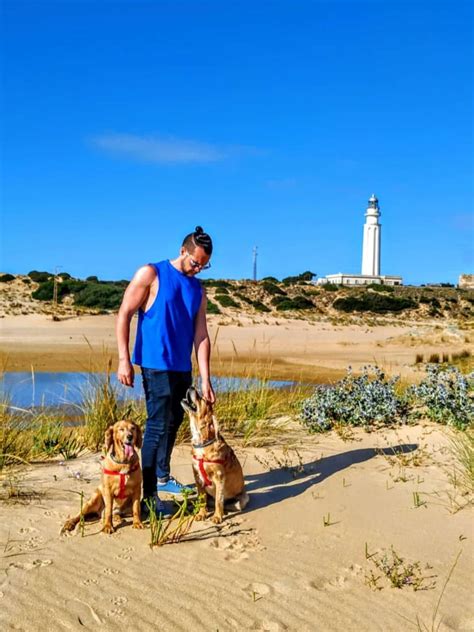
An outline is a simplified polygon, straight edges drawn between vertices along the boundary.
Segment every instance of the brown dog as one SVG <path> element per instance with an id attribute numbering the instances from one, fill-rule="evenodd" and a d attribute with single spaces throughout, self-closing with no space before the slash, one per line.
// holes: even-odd
<path id="1" fill-rule="evenodd" d="M 61 532 L 72 531 L 83 516 L 90 514 L 100 514 L 105 506 L 103 531 L 109 534 L 115 532 L 112 523 L 112 514 L 114 513 L 114 521 L 117 526 L 121 523 L 120 512 L 131 500 L 133 515 L 133 528 L 143 528 L 140 516 L 140 502 L 142 475 L 138 456 L 135 449 L 140 449 L 142 444 L 142 434 L 140 429 L 134 422 L 122 420 L 107 429 L 105 436 L 105 448 L 106 454 L 103 460 L 101 483 L 88 502 L 84 506 L 81 513 L 65 522 Z M 113 508 L 115 502 L 118 506 L 118 512 L 114 512 Z"/>
<path id="2" fill-rule="evenodd" d="M 235 499 L 237 508 L 242 511 L 248 503 L 249 498 L 244 489 L 244 481 L 242 468 L 235 454 L 219 432 L 217 420 L 213 413 L 212 404 L 201 397 L 195 388 L 191 387 L 187 392 L 186 397 L 181 403 L 184 409 L 189 414 L 192 437 L 193 470 L 198 493 L 209 495 L 215 498 L 215 511 L 211 521 L 218 523 L 222 522 L 224 514 L 224 501 L 228 499 Z M 207 518 L 207 508 L 205 504 L 196 517 L 197 521 Z"/>

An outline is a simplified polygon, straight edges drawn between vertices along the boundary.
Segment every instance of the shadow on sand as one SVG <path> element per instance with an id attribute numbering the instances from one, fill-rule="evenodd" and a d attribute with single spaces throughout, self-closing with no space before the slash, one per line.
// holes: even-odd
<path id="1" fill-rule="evenodd" d="M 366 448 L 353 450 L 333 455 L 307 463 L 303 464 L 304 472 L 292 474 L 291 468 L 285 469 L 281 468 L 257 474 L 246 476 L 246 490 L 250 496 L 250 501 L 246 509 L 245 513 L 271 505 L 299 495 L 315 485 L 320 483 L 330 476 L 355 464 L 361 463 L 379 455 L 393 456 L 398 453 L 410 453 L 418 448 L 418 444 L 402 444 L 381 449 Z"/>

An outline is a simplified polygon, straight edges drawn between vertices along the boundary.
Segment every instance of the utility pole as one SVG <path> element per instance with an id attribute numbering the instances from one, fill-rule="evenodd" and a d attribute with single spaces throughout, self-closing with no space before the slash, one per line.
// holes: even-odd
<path id="1" fill-rule="evenodd" d="M 58 320 L 57 314 L 58 296 L 58 271 L 63 266 L 56 266 L 54 274 L 53 289 L 52 318 L 53 321 Z"/>
<path id="2" fill-rule="evenodd" d="M 258 251 L 257 253 L 258 248 L 256 245 L 253 249 L 253 280 L 256 281 L 257 281 L 257 261 Z"/>

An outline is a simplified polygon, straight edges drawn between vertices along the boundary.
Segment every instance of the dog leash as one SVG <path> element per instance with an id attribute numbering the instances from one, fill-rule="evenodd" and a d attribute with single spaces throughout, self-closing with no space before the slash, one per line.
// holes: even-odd
<path id="1" fill-rule="evenodd" d="M 119 492 L 116 497 L 119 499 L 124 499 L 128 496 L 125 495 L 127 478 L 132 472 L 136 471 L 140 467 L 138 462 L 135 466 L 130 469 L 125 473 L 117 471 L 110 470 L 103 468 L 102 471 L 104 474 L 111 475 L 116 475 L 120 476 L 119 487 Z"/>
<path id="2" fill-rule="evenodd" d="M 197 457 L 194 455 L 192 455 L 194 460 L 198 462 L 199 471 L 205 487 L 212 487 L 212 483 L 209 479 L 206 472 L 204 467 L 204 463 L 208 463 L 225 464 L 226 459 L 219 459 L 213 460 L 202 457 Z"/>

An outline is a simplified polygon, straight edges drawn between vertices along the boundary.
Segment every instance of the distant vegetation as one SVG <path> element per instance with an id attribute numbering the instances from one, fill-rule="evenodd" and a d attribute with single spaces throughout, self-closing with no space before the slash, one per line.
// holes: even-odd
<path id="1" fill-rule="evenodd" d="M 64 297 L 70 295 L 74 296 L 74 304 L 78 306 L 96 309 L 111 310 L 115 310 L 119 308 L 127 281 L 110 282 L 108 281 L 84 281 L 73 279 L 68 273 L 63 273 L 62 280 L 57 283 L 57 292 L 58 302 L 62 302 Z M 32 298 L 43 301 L 52 301 L 54 290 L 54 279 L 48 275 L 48 279 L 39 282 L 39 286 L 36 290 L 32 292 Z M 35 277 L 44 279 L 48 273 L 36 273 Z M 32 278 L 32 272 L 28 275 Z"/>
<path id="2" fill-rule="evenodd" d="M 417 307 L 417 303 L 410 298 L 398 297 L 366 292 L 358 296 L 350 296 L 337 298 L 334 302 L 333 307 L 338 310 L 345 312 L 350 312 L 354 311 L 361 312 L 372 312 L 382 314 L 390 312 L 397 312 Z"/>
<path id="3" fill-rule="evenodd" d="M 5 274 L 0 276 L 0 282 L 9 282 L 14 280 L 15 279 L 14 275 L 9 274 Z"/>

